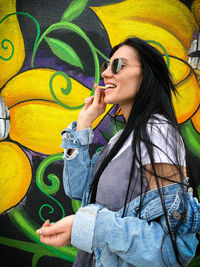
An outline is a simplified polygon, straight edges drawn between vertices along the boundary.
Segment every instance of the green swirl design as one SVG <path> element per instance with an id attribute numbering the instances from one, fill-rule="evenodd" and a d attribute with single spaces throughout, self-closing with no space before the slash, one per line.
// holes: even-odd
<path id="1" fill-rule="evenodd" d="M 11 51 L 11 55 L 7 58 L 5 58 L 1 56 L 0 57 L 1 59 L 5 61 L 9 61 L 13 56 L 14 52 L 14 46 L 10 40 L 6 39 L 4 39 L 1 43 L 1 47 L 6 50 L 7 48 L 8 50 L 8 46 L 5 45 L 5 43 L 9 43 L 12 49 Z"/>
<path id="2" fill-rule="evenodd" d="M 51 184 L 52 185 L 47 185 L 45 184 L 43 179 L 44 177 L 44 173 L 46 169 L 51 163 L 55 161 L 62 160 L 62 153 L 58 154 L 56 154 L 49 156 L 41 162 L 37 170 L 36 175 L 36 183 L 38 187 L 41 191 L 55 202 L 57 203 L 57 204 L 60 208 L 62 212 L 62 219 L 65 215 L 65 212 L 62 206 L 57 200 L 50 196 L 50 194 L 55 194 L 58 190 L 60 186 L 60 182 L 59 178 L 55 175 L 54 174 L 50 174 L 46 177 L 50 180 Z M 39 210 L 39 215 L 41 219 L 45 222 L 47 220 L 43 218 L 42 213 L 42 212 L 45 207 L 51 210 L 49 212 L 50 214 L 54 212 L 54 208 L 52 206 L 48 204 L 45 204 L 41 206 Z"/>
<path id="3" fill-rule="evenodd" d="M 15 13 L 11 13 L 5 16 L 0 22 L 0 24 L 9 17 L 15 15 L 23 15 L 27 16 L 32 19 L 35 23 L 36 25 L 37 33 L 34 45 L 34 49 L 38 41 L 40 34 L 40 26 L 38 22 L 34 17 L 29 14 L 25 12 L 13 12 Z M 12 57 L 14 53 L 14 47 L 11 41 L 7 39 L 3 40 L 2 42 L 6 41 L 10 43 L 12 47 L 12 52 L 11 56 L 7 59 L 3 58 L 0 56 L 0 58 L 2 58 L 4 60 L 10 60 Z M 7 49 L 3 47 L 3 43 L 2 45 L 2 48 Z"/>
<path id="4" fill-rule="evenodd" d="M 53 81 L 56 76 L 60 75 L 64 77 L 66 79 L 67 83 L 67 88 L 61 88 L 62 93 L 66 96 L 71 92 L 71 82 L 70 78 L 65 72 L 59 71 L 55 73 L 54 73 L 51 78 L 49 82 L 49 85 L 51 93 L 53 97 L 59 105 L 63 106 L 65 108 L 69 109 L 74 110 L 82 108 L 84 104 L 78 106 L 72 107 L 69 106 L 61 102 L 56 96 L 54 92 L 53 85 Z"/>

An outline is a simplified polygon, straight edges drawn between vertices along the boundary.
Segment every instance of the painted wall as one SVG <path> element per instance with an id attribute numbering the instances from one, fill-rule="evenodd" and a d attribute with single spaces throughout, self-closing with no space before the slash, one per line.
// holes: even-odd
<path id="1" fill-rule="evenodd" d="M 59 248 L 41 245 L 35 230 L 47 219 L 55 222 L 64 216 L 75 213 L 81 203 L 68 199 L 64 193 L 62 181 L 62 169 L 63 165 L 60 133 L 72 120 L 76 120 L 85 97 L 92 95 L 94 82 L 101 83 L 99 75 L 99 66 L 108 58 L 110 48 L 130 35 L 134 35 L 147 40 L 162 52 L 173 76 L 179 92 L 178 98 L 173 100 L 177 118 L 192 160 L 196 167 L 196 173 L 200 172 L 200 87 L 199 83 L 200 75 L 200 39 L 199 35 L 200 15 L 200 0 L 189 1 L 167 0 L 141 0 L 56 0 L 31 1 L 21 0 L 0 0 L 0 130 L 0 214 L 0 244 L 1 254 L 0 267 L 17 266 L 72 266 L 77 250 L 70 246 Z M 109 106 L 103 116 L 94 122 L 95 134 L 94 143 L 91 148 L 91 156 L 100 147 L 104 146 L 110 138 L 117 130 L 112 118 L 117 113 L 117 107 Z M 123 127 L 120 116 L 118 116 L 117 129 Z M 200 180 L 196 179 L 195 188 L 199 189 Z M 199 261 L 197 257 L 192 266 L 199 266 Z"/>

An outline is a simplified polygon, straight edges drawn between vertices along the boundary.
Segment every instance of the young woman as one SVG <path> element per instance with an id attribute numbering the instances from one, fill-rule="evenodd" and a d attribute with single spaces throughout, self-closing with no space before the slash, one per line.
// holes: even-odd
<path id="1" fill-rule="evenodd" d="M 66 194 L 72 198 L 82 200 L 82 206 L 75 215 L 68 216 L 54 224 L 47 222 L 37 232 L 40 236 L 41 242 L 57 246 L 64 246 L 70 243 L 80 249 L 77 256 L 74 266 L 96 266 L 100 267 L 129 266 L 145 267 L 150 266 L 187 266 L 194 256 L 198 242 L 196 236 L 196 232 L 200 232 L 200 223 L 198 219 L 200 212 L 200 207 L 196 199 L 192 195 L 192 191 L 188 184 L 184 144 L 180 134 L 171 100 L 171 93 L 175 94 L 176 90 L 170 78 L 169 72 L 162 55 L 153 47 L 139 38 L 129 38 L 112 49 L 110 63 L 104 63 L 101 74 L 104 80 L 106 91 L 95 85 L 95 95 L 86 99 L 84 108 L 80 111 L 78 121 L 73 123 L 63 131 L 64 165 L 63 179 Z M 92 124 L 105 110 L 107 104 L 119 104 L 126 123 L 125 128 L 117 133 L 102 150 L 90 159 L 88 149 L 93 137 Z"/>

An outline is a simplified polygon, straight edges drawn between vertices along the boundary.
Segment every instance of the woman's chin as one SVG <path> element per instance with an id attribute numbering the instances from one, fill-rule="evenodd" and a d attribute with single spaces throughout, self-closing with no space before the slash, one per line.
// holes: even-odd
<path id="1" fill-rule="evenodd" d="M 104 99 L 105 104 L 118 104 L 114 101 L 115 100 L 110 97 L 106 96 L 105 96 Z"/>

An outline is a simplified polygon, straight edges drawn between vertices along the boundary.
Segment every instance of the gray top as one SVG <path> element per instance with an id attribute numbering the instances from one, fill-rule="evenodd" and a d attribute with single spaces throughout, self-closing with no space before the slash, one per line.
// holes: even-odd
<path id="1" fill-rule="evenodd" d="M 117 211 L 121 209 L 124 205 L 129 182 L 130 172 L 132 161 L 133 156 L 132 147 L 128 146 L 121 154 L 113 159 L 108 165 L 103 172 L 100 178 L 98 185 L 96 198 L 96 202 L 107 208 L 112 211 Z M 141 178 L 137 169 L 132 180 L 130 187 L 130 193 L 128 198 L 128 202 L 132 200 L 141 194 Z M 146 179 L 144 179 L 143 193 L 148 190 Z M 102 156 L 97 165 L 97 169 L 101 162 L 104 157 L 105 151 L 103 151 Z"/>

